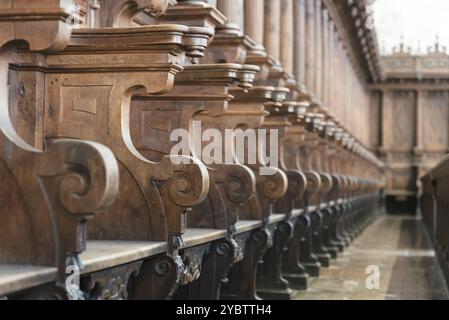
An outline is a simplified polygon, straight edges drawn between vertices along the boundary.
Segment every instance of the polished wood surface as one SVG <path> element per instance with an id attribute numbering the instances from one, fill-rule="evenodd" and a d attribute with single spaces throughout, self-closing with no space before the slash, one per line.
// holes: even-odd
<path id="1" fill-rule="evenodd" d="M 0 176 L 2 182 L 0 196 L 0 296 L 10 299 L 86 299 L 90 300 L 151 299 L 293 299 L 295 290 L 306 290 L 311 280 L 334 262 L 369 223 L 379 207 L 385 182 L 383 164 L 368 148 L 370 130 L 368 81 L 379 78 L 373 57 L 371 33 L 362 26 L 365 41 L 349 39 L 347 27 L 355 28 L 358 17 L 345 14 L 355 5 L 323 0 L 208 1 L 204 0 L 112 0 L 34 1 L 12 0 L 0 4 L 0 78 Z M 205 143 L 189 135 L 186 154 L 171 154 L 176 142 L 170 137 L 174 129 L 192 130 L 200 122 L 202 136 L 216 129 L 230 161 L 216 163 L 213 155 L 204 156 Z M 255 159 L 237 147 L 245 142 L 234 130 L 267 132 L 267 140 L 256 134 Z M 79 283 L 69 284 L 71 272 L 79 270 Z M 274 147 L 275 162 L 266 152 Z M 224 139 L 232 128 L 231 144 Z"/>

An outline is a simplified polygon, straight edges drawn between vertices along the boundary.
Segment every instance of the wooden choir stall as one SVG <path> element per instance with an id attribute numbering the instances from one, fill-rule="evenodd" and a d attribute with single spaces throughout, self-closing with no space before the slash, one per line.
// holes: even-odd
<path id="1" fill-rule="evenodd" d="M 369 93 L 364 84 L 378 76 L 369 33 L 349 12 L 360 4 L 323 0 L 12 0 L 0 2 L 0 289 L 0 299 L 69 299 L 92 300 L 119 299 L 291 299 L 293 290 L 307 290 L 310 278 L 320 277 L 320 270 L 329 266 L 376 216 L 385 183 L 383 163 L 367 148 L 369 140 Z M 349 40 L 347 26 L 360 29 L 364 37 Z M 172 153 L 181 141 L 173 138 L 174 132 L 187 133 L 178 154 Z M 444 207 L 445 196 L 433 204 L 430 190 L 426 207 Z M 222 156 L 210 150 L 211 141 L 223 150 Z M 449 243 L 442 233 L 440 243 Z"/>

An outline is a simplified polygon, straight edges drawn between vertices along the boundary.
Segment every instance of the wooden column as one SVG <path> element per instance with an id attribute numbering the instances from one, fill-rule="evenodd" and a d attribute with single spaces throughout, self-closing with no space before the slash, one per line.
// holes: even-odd
<path id="1" fill-rule="evenodd" d="M 305 0 L 294 0 L 294 73 L 299 87 L 305 90 L 305 76 L 306 64 L 305 60 L 306 50 L 306 13 Z"/>
<path id="2" fill-rule="evenodd" d="M 330 20 L 328 26 L 328 39 L 329 61 L 329 80 L 328 78 L 329 86 L 328 100 L 330 110 L 334 111 L 335 107 L 335 94 L 334 90 L 335 86 L 335 63 L 336 59 L 335 58 L 335 48 L 334 44 L 335 39 L 334 30 L 334 26 L 332 20 Z"/>
<path id="3" fill-rule="evenodd" d="M 281 26 L 279 36 L 281 43 L 280 49 L 281 53 L 281 62 L 286 72 L 292 75 L 294 74 L 294 54 L 295 50 L 294 45 L 294 0 L 281 0 Z"/>
<path id="4" fill-rule="evenodd" d="M 337 101 L 335 110 L 338 117 L 341 122 L 343 119 L 342 107 L 343 105 L 343 96 L 342 85 L 344 76 L 343 72 L 342 63 L 342 45 L 339 38 L 337 33 L 335 33 L 336 56 L 335 59 L 335 77 L 334 79 L 335 83 L 336 99 Z"/>
<path id="5" fill-rule="evenodd" d="M 425 92 L 422 90 L 417 90 L 416 95 L 416 110 L 417 114 L 416 119 L 416 149 L 421 150 L 422 150 L 425 144 L 425 141 L 423 141 L 424 135 L 424 128 L 425 124 L 424 113 L 424 103 L 425 95 L 424 97 Z"/>
<path id="6" fill-rule="evenodd" d="M 342 52 L 342 79 L 341 77 L 342 83 L 342 89 L 343 96 L 342 107 L 343 121 L 344 125 L 348 128 L 348 116 L 347 111 L 348 97 L 350 93 L 350 86 L 348 72 L 348 63 L 345 49 L 343 49 Z"/>
<path id="7" fill-rule="evenodd" d="M 353 93 L 353 86 L 350 63 L 347 61 L 347 57 L 345 56 L 344 64 L 345 70 L 345 100 L 344 104 L 345 120 L 346 126 L 353 136 L 355 134 L 352 130 L 352 118 L 353 118 L 356 113 L 357 115 L 358 108 L 354 108 L 354 110 L 350 110 L 351 97 Z"/>
<path id="8" fill-rule="evenodd" d="M 280 38 L 281 24 L 280 26 L 281 14 L 281 0 L 265 0 L 265 11 L 264 34 L 264 45 L 268 53 L 275 61 L 280 62 L 280 45 L 281 43 Z"/>
<path id="9" fill-rule="evenodd" d="M 315 66 L 315 43 L 314 45 L 315 37 L 315 4 L 314 0 L 305 0 L 306 8 L 306 64 L 305 83 L 308 90 L 310 94 L 315 94 L 315 75 L 316 71 Z"/>
<path id="10" fill-rule="evenodd" d="M 344 116 L 344 122 L 345 124 L 348 128 L 348 130 L 351 130 L 351 125 L 350 121 L 352 116 L 352 112 L 348 112 L 350 107 L 350 103 L 352 91 L 351 77 L 350 72 L 350 65 L 345 51 L 344 50 L 343 59 L 344 75 L 343 88 L 344 96 L 345 96 L 343 108 Z M 352 135 L 352 131 L 350 131 L 351 133 Z"/>
<path id="11" fill-rule="evenodd" d="M 315 42 L 314 44 L 316 48 L 315 50 L 316 57 L 315 70 L 316 74 L 315 79 L 315 96 L 317 100 L 322 101 L 323 96 L 322 75 L 323 59 L 322 40 L 323 36 L 322 31 L 322 4 L 321 0 L 315 0 Z"/>
<path id="12" fill-rule="evenodd" d="M 392 135 L 393 121 L 393 92 L 389 90 L 382 90 L 382 111 L 381 109 L 382 117 L 382 139 L 381 144 L 382 148 L 387 150 L 390 149 L 393 143 Z"/>
<path id="13" fill-rule="evenodd" d="M 323 34 L 322 48 L 323 52 L 323 73 L 322 71 L 323 79 L 322 78 L 323 86 L 323 90 L 322 99 L 324 103 L 325 107 L 329 108 L 329 77 L 330 73 L 329 42 L 328 43 L 329 35 L 329 15 L 327 9 L 323 8 L 322 12 L 323 26 L 322 34 Z"/>
<path id="14" fill-rule="evenodd" d="M 262 45 L 264 42 L 264 18 L 265 12 L 264 10 L 265 6 L 264 1 L 260 0 L 244 0 L 244 30 L 246 35 L 248 36 L 258 44 Z"/>
<path id="15" fill-rule="evenodd" d="M 229 33 L 238 34 L 242 34 L 244 31 L 244 0 L 231 0 L 233 1 L 225 0 L 218 0 L 216 5 L 218 10 L 222 13 L 228 18 L 228 22 L 226 23 L 224 28 L 226 28 Z"/>

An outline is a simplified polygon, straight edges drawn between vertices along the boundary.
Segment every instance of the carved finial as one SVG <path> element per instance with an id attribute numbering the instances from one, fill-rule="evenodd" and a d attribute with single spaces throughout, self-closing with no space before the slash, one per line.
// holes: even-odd
<path id="1" fill-rule="evenodd" d="M 416 54 L 419 55 L 422 53 L 421 42 L 422 41 L 418 40 L 417 45 Z"/>
<path id="2" fill-rule="evenodd" d="M 428 53 L 442 53 L 446 52 L 446 47 L 440 45 L 439 39 L 439 35 L 437 34 L 436 33 L 435 39 L 435 43 L 433 48 L 431 47 L 428 48 Z"/>
<path id="3" fill-rule="evenodd" d="M 438 53 L 440 48 L 439 40 L 439 36 L 440 35 L 436 34 L 435 41 L 435 53 Z"/>
<path id="4" fill-rule="evenodd" d="M 399 46 L 397 46 L 393 47 L 393 54 L 411 54 L 412 49 L 411 48 L 410 46 L 406 46 L 405 43 L 404 36 L 405 35 L 401 34 Z"/>
<path id="5" fill-rule="evenodd" d="M 404 51 L 405 43 L 404 39 L 404 35 L 402 34 L 401 33 L 400 40 L 400 45 L 399 43 L 400 52 L 403 53 Z"/>

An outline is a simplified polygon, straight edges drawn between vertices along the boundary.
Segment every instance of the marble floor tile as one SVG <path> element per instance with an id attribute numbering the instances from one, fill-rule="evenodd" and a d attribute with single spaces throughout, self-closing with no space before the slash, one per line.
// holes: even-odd
<path id="1" fill-rule="evenodd" d="M 449 293 L 444 283 L 444 279 L 438 264 L 431 244 L 422 221 L 418 218 L 407 216 L 395 216 L 381 215 L 349 246 L 329 268 L 322 268 L 320 277 L 311 281 L 309 291 L 295 291 L 294 299 L 303 300 L 426 300 L 430 299 L 443 300 L 449 300 Z M 379 285 L 378 289 L 368 289 L 366 285 L 367 277 L 371 275 L 365 272 L 369 266 L 377 266 L 380 272 Z"/>

